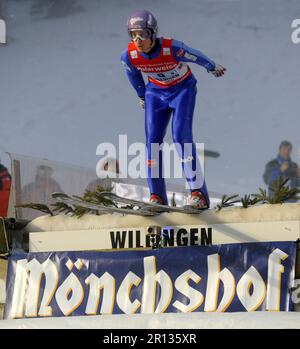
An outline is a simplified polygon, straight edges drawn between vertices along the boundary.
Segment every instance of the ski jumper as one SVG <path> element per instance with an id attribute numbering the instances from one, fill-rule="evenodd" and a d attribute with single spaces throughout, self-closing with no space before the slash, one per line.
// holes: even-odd
<path id="1" fill-rule="evenodd" d="M 182 166 L 185 176 L 191 190 L 200 190 L 205 197 L 209 206 L 209 196 L 204 178 L 193 140 L 192 129 L 193 116 L 197 89 L 196 85 L 197 81 L 192 72 L 187 62 L 197 63 L 210 71 L 215 70 L 215 63 L 199 51 L 188 47 L 183 42 L 162 37 L 156 39 L 155 45 L 148 54 L 138 51 L 134 42 L 130 42 L 127 49 L 122 54 L 121 59 L 130 82 L 139 96 L 145 98 L 145 125 L 148 173 L 148 183 L 151 194 L 159 195 L 163 200 L 164 204 L 168 204 L 165 181 L 163 175 L 163 157 L 162 150 L 153 152 L 153 144 L 162 144 L 172 114 L 172 135 Z M 142 74 L 148 75 L 148 82 L 146 86 Z"/>

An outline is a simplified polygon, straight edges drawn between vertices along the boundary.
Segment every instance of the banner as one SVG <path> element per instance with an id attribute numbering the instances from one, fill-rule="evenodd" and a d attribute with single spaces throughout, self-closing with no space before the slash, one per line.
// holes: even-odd
<path id="1" fill-rule="evenodd" d="M 48 225 L 40 227 L 40 232 L 35 232 L 29 233 L 29 252 L 85 251 L 109 249 L 116 249 L 151 248 L 153 245 L 163 247 L 190 246 L 202 246 L 235 243 L 250 242 L 285 241 L 295 241 L 300 238 L 299 229 L 299 220 L 289 220 L 287 221 L 273 221 L 251 222 L 216 224 L 205 224 L 201 223 L 192 225 L 188 224 L 183 225 L 163 226 L 154 225 L 137 227 L 133 228 L 132 227 L 92 229 L 80 229 L 73 227 L 67 230 L 45 231 Z M 186 215 L 187 223 L 191 215 Z M 75 225 L 79 221 L 76 217 Z M 51 225 L 56 224 L 51 221 Z M 92 222 L 89 226 L 93 227 Z"/>
<path id="2" fill-rule="evenodd" d="M 115 314 L 181 312 L 226 312 L 255 311 L 259 310 L 276 311 L 286 311 L 293 310 L 290 291 L 294 280 L 294 270 L 296 255 L 296 242 L 265 242 L 263 243 L 250 243 L 168 248 L 144 251 L 100 252 L 70 252 L 14 254 L 9 259 L 7 283 L 6 289 L 7 293 L 4 318 L 11 318 Z"/>

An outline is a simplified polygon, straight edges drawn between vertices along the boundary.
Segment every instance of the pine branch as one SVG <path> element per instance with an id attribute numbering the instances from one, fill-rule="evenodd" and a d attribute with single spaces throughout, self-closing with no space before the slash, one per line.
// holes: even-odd
<path id="1" fill-rule="evenodd" d="M 40 211 L 44 213 L 48 214 L 52 216 L 54 215 L 52 211 L 51 211 L 47 205 L 38 203 L 27 203 L 29 204 L 16 205 L 15 208 L 28 208 Z"/>
<path id="2" fill-rule="evenodd" d="M 95 210 L 94 210 L 84 207 L 78 205 L 78 206 L 75 207 L 74 214 L 77 218 L 80 218 L 84 215 L 89 213 L 93 213 L 94 214 L 98 212 Z"/>
<path id="3" fill-rule="evenodd" d="M 74 209 L 69 205 L 63 202 L 57 202 L 53 204 L 50 205 L 54 207 L 53 212 L 57 212 L 58 214 L 63 212 L 67 214 L 68 213 L 74 213 Z"/>
<path id="4" fill-rule="evenodd" d="M 119 207 L 114 201 L 103 198 L 100 194 L 105 191 L 111 191 L 113 188 L 106 189 L 98 185 L 95 191 L 91 191 L 87 190 L 82 197 L 77 195 L 72 195 L 71 198 L 78 199 L 78 204 L 69 204 L 65 202 L 59 201 L 60 198 L 67 199 L 71 197 L 64 193 L 56 192 L 52 194 L 52 197 L 59 200 L 50 205 L 53 207 L 52 212 L 47 205 L 34 203 L 27 204 L 16 206 L 17 207 L 29 208 L 41 211 L 41 212 L 49 214 L 54 217 L 54 213 L 59 214 L 70 214 L 79 218 L 88 213 L 99 215 L 98 209 L 90 209 L 80 205 L 81 200 L 83 204 L 86 203 L 90 203 L 97 204 L 109 207 Z M 123 208 L 131 209 L 135 208 L 131 205 L 124 205 Z"/>
<path id="5" fill-rule="evenodd" d="M 253 197 L 257 199 L 257 203 L 258 202 L 266 203 L 269 202 L 270 198 L 268 197 L 267 192 L 265 189 L 261 188 L 259 188 L 259 193 L 252 194 Z"/>
<path id="6" fill-rule="evenodd" d="M 106 189 L 100 186 L 97 186 L 95 191 L 86 190 L 83 196 L 72 195 L 72 197 L 83 201 L 83 202 L 87 202 L 97 204 L 101 204 L 105 206 L 112 206 L 117 207 L 117 205 L 111 200 L 106 199 L 102 197 L 101 196 L 100 194 L 105 191 L 111 191 L 112 189 L 112 187 L 108 189 Z"/>
<path id="7" fill-rule="evenodd" d="M 224 195 L 222 196 L 221 203 L 216 206 L 216 210 L 219 211 L 223 208 L 232 206 L 236 203 L 240 202 L 240 200 L 235 200 L 233 199 L 240 197 L 238 196 L 240 195 L 236 194 L 231 196 Z"/>
<path id="8" fill-rule="evenodd" d="M 276 204 L 277 204 L 289 201 L 296 201 L 300 199 L 298 195 L 299 193 L 300 195 L 300 188 L 290 188 L 287 184 L 290 179 L 288 178 L 284 179 L 281 175 L 277 180 L 273 182 L 271 188 L 270 186 L 270 190 L 274 193 L 273 194 L 272 196 L 267 195 L 267 191 L 265 189 L 259 188 L 259 193 L 257 194 L 253 194 L 253 196 L 263 203 Z"/>
<path id="9" fill-rule="evenodd" d="M 70 205 L 63 202 L 58 202 L 54 204 L 51 205 L 55 207 L 53 210 L 53 211 L 58 213 L 59 214 L 63 213 L 66 214 L 71 214 L 72 216 L 76 216 L 79 218 L 88 213 L 96 213 L 96 210 L 91 209 L 78 205 Z"/>
<path id="10" fill-rule="evenodd" d="M 112 188 L 106 189 L 98 185 L 95 191 L 86 190 L 83 196 L 75 195 L 70 196 L 66 194 L 62 193 L 53 193 L 52 196 L 54 198 L 73 198 L 79 201 L 75 204 L 68 204 L 60 201 L 55 204 L 56 208 L 55 211 L 66 214 L 70 213 L 74 216 L 79 218 L 88 213 L 99 215 L 98 210 L 94 209 L 90 209 L 80 205 L 80 202 L 85 203 L 99 204 L 105 206 L 111 206 L 118 207 L 112 200 L 108 200 L 101 197 L 100 193 L 110 190 L 111 192 Z"/>
<path id="11" fill-rule="evenodd" d="M 241 202 L 243 207 L 245 208 L 249 208 L 248 207 L 256 204 L 261 201 L 260 199 L 254 196 L 254 194 L 248 195 L 249 194 L 245 194 L 243 198 L 241 198 Z"/>

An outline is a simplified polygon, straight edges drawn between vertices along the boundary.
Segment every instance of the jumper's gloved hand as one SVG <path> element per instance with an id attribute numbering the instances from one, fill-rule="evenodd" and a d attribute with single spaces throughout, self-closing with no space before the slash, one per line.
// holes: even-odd
<path id="1" fill-rule="evenodd" d="M 226 70 L 226 68 L 218 64 L 216 64 L 215 69 L 209 72 L 212 73 L 215 77 L 219 77 L 223 76 Z"/>
<path id="2" fill-rule="evenodd" d="M 140 105 L 142 109 L 145 109 L 145 98 L 143 97 L 139 97 L 140 101 Z"/>

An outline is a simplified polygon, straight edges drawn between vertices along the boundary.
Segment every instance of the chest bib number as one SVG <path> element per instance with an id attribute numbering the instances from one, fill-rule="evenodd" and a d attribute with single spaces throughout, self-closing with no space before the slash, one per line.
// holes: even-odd
<path id="1" fill-rule="evenodd" d="M 152 72 L 148 75 L 152 78 L 160 82 L 168 82 L 173 81 L 180 78 L 184 75 L 185 75 L 188 69 L 187 66 L 180 63 L 176 68 L 169 71 L 167 71 L 160 73 L 154 73 Z"/>

